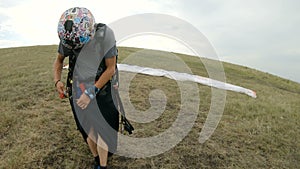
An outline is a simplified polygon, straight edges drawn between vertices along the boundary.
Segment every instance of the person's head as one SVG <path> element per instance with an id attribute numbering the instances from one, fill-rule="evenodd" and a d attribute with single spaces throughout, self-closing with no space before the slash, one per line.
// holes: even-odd
<path id="1" fill-rule="evenodd" d="M 58 35 L 63 45 L 69 48 L 75 49 L 80 48 L 90 40 L 94 36 L 95 32 L 95 21 L 94 17 L 91 12 L 87 9 L 82 7 L 75 7 L 69 9 L 64 12 L 59 20 L 57 29 Z"/>

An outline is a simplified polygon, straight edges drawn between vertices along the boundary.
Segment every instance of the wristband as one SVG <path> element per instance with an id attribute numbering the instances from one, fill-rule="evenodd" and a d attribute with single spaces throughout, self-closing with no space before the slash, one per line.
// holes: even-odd
<path id="1" fill-rule="evenodd" d="M 55 86 L 56 88 L 57 84 L 60 80 L 60 79 L 55 82 Z"/>
<path id="2" fill-rule="evenodd" d="M 95 86 L 93 86 L 89 88 L 84 91 L 84 92 L 91 100 L 95 98 L 97 94 L 100 90 L 100 89 Z"/>

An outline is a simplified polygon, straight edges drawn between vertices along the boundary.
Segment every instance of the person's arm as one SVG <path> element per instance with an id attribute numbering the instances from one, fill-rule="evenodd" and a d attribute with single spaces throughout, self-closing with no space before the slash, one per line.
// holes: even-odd
<path id="1" fill-rule="evenodd" d="M 96 87 L 100 89 L 101 88 L 110 80 L 115 73 L 116 69 L 115 71 L 116 65 L 116 56 L 112 56 L 114 57 L 106 58 L 105 60 L 106 68 L 105 70 L 98 80 L 95 84 Z"/>
<path id="2" fill-rule="evenodd" d="M 64 92 L 64 85 L 62 81 L 61 80 L 61 75 L 63 66 L 63 62 L 65 57 L 63 55 L 59 54 L 58 54 L 55 60 L 53 65 L 54 79 L 54 83 L 57 90 L 59 94 L 65 93 Z"/>
<path id="3" fill-rule="evenodd" d="M 101 88 L 111 79 L 115 72 L 116 62 L 116 56 L 112 56 L 114 57 L 105 58 L 106 69 L 100 77 L 95 84 L 95 87 L 99 89 Z M 91 100 L 89 96 L 85 93 L 83 93 L 77 101 L 77 105 L 83 109 L 85 109 L 87 107 Z M 91 90 L 94 90 L 94 88 L 91 88 Z M 95 91 L 90 91 L 93 92 Z"/>

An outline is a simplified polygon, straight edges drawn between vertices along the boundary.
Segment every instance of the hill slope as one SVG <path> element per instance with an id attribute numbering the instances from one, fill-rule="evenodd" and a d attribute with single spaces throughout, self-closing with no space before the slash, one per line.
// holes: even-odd
<path id="1" fill-rule="evenodd" d="M 226 104 L 222 119 L 211 138 L 201 145 L 198 141 L 199 133 L 202 128 L 209 110 L 211 93 L 210 87 L 199 85 L 200 105 L 199 114 L 191 131 L 180 143 L 170 150 L 160 155 L 149 158 L 135 159 L 123 157 L 115 155 L 109 160 L 110 168 L 226 168 L 297 168 L 300 164 L 300 84 L 245 67 L 224 63 L 227 82 L 249 88 L 257 92 L 258 98 L 254 99 L 243 94 L 232 92 L 227 92 Z M 1 71 L 0 78 L 0 114 L 0 168 L 91 168 L 92 158 L 87 146 L 76 129 L 72 114 L 67 100 L 59 100 L 52 79 L 52 64 L 56 56 L 56 46 L 35 46 L 18 48 L 0 49 L 0 67 Z M 132 81 L 130 90 L 131 102 L 138 110 L 146 110 L 151 106 L 148 97 L 151 90 L 158 88 L 164 91 L 168 101 L 165 111 L 155 122 L 145 124 L 133 123 L 136 129 L 132 137 L 147 137 L 156 135 L 172 125 L 180 108 L 180 93 L 174 81 L 165 78 L 137 75 Z M 207 76 L 206 71 L 199 59 L 178 54 L 196 75 Z M 140 49 L 128 48 L 120 48 L 120 62 Z M 166 52 L 160 52 L 161 56 L 165 56 Z"/>

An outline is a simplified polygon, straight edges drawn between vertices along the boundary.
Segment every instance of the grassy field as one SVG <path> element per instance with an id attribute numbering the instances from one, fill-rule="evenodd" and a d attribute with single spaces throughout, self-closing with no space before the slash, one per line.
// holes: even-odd
<path id="1" fill-rule="evenodd" d="M 231 64 L 224 63 L 227 82 L 254 90 L 259 96 L 255 99 L 243 94 L 228 91 L 224 113 L 218 127 L 209 140 L 202 144 L 199 143 L 198 138 L 210 108 L 211 88 L 203 85 L 198 85 L 200 98 L 199 114 L 192 129 L 184 139 L 173 148 L 163 154 L 146 158 L 129 158 L 116 155 L 109 159 L 109 168 L 133 168 L 189 168 L 193 169 L 204 168 L 299 168 L 300 162 L 300 84 L 249 68 Z M 0 49 L 0 114 L 0 168 L 10 169 L 35 168 L 73 168 L 80 169 L 92 167 L 93 158 L 76 127 L 67 99 L 59 99 L 54 87 L 52 71 L 52 65 L 56 56 L 57 46 L 36 46 L 27 47 Z M 150 106 L 148 96 L 152 89 L 160 89 L 164 92 L 168 102 L 165 110 L 160 117 L 151 123 L 132 123 L 136 129 L 132 137 L 147 137 L 156 135 L 170 127 L 176 118 L 180 105 L 180 93 L 175 81 L 166 78 L 138 75 L 131 81 L 130 92 L 131 103 L 139 110 L 147 110 Z M 178 54 L 191 69 L 194 74 L 207 76 L 206 70 L 199 59 Z M 139 49 L 127 48 L 119 48 L 120 62 L 134 53 L 138 53 Z M 158 56 L 164 56 L 168 53 L 152 51 Z"/>

